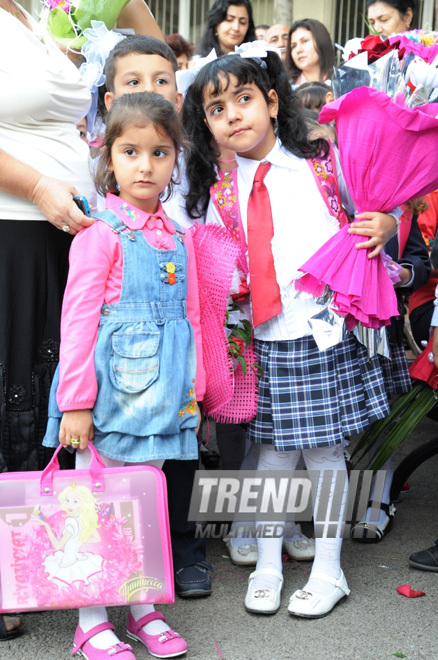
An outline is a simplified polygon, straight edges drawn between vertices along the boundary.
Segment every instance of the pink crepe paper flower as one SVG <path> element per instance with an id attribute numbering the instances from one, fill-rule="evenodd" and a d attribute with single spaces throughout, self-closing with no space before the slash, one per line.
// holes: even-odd
<path id="1" fill-rule="evenodd" d="M 434 103 L 408 109 L 377 90 L 364 86 L 354 90 L 325 106 L 320 113 L 319 122 L 323 124 L 335 120 L 342 168 L 346 183 L 359 213 L 366 211 L 378 211 L 386 213 L 405 202 L 433 191 L 438 187 L 438 150 L 430 148 L 438 139 L 437 107 Z M 365 327 L 377 328 L 389 323 L 390 316 L 397 315 L 396 298 L 391 281 L 380 256 L 370 261 L 367 257 L 368 250 L 356 250 L 355 243 L 363 241 L 362 237 L 349 234 L 345 226 L 299 269 L 306 274 L 296 281 L 296 287 L 319 297 L 326 283 L 334 293 L 334 303 L 338 305 L 341 315 L 346 316 L 349 330 L 360 320 Z"/>

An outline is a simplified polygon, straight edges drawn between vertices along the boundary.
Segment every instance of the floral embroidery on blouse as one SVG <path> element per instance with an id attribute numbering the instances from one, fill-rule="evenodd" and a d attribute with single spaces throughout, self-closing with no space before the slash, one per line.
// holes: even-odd
<path id="1" fill-rule="evenodd" d="M 125 201 L 121 206 L 118 207 L 118 209 L 131 219 L 134 222 L 140 217 L 138 213 L 137 213 L 132 209 L 129 206 Z"/>

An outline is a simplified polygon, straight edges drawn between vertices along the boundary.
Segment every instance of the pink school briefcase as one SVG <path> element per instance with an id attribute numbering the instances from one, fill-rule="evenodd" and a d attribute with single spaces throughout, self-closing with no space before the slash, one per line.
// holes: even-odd
<path id="1" fill-rule="evenodd" d="M 105 467 L 96 449 L 90 444 L 92 459 L 88 470 L 60 470 L 57 455 L 61 446 L 56 451 L 50 463 L 43 472 L 25 472 L 0 474 L 0 612 L 43 610 L 85 607 L 95 605 L 117 605 L 143 603 L 169 603 L 174 601 L 174 587 L 165 477 L 160 469 L 150 466 L 138 466 L 111 468 Z"/>

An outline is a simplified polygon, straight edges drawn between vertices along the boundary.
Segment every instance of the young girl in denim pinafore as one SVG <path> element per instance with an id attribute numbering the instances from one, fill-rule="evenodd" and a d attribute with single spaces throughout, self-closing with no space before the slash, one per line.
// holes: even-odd
<path id="1" fill-rule="evenodd" d="M 158 95 L 145 93 L 124 96 L 115 102 L 107 118 L 106 133 L 96 175 L 96 188 L 106 196 L 106 210 L 96 215 L 96 222 L 74 239 L 70 254 L 70 270 L 63 306 L 61 333 L 60 365 L 52 387 L 48 427 L 44 441 L 45 446 L 70 445 L 76 448 L 76 468 L 87 468 L 90 461 L 88 443 L 92 440 L 108 467 L 131 463 L 162 462 L 166 459 L 197 459 L 198 400 L 202 399 L 205 383 L 200 350 L 199 302 L 193 248 L 189 236 L 165 215 L 159 198 L 163 190 L 171 184 L 180 142 L 178 121 L 171 104 Z M 103 607 L 81 609 L 72 652 L 92 660 L 104 659 L 131 660 L 135 658 L 130 646 L 119 641 Z M 130 608 L 127 624 L 128 636 L 143 643 L 152 655 L 162 658 L 179 656 L 187 651 L 187 643 L 165 623 L 164 616 L 151 605 L 135 605 Z"/>

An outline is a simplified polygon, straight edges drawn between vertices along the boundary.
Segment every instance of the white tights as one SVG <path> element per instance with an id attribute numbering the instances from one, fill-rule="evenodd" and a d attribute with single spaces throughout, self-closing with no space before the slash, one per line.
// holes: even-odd
<path id="1" fill-rule="evenodd" d="M 310 576 L 304 590 L 317 592 L 322 595 L 327 595 L 333 590 L 333 585 L 325 581 L 312 576 L 318 573 L 338 579 L 341 573 L 340 562 L 340 556 L 342 541 L 343 522 L 348 486 L 346 477 L 340 502 L 334 502 L 336 473 L 341 470 L 346 472 L 346 468 L 342 444 L 336 446 L 281 452 L 276 451 L 272 445 L 261 445 L 257 470 L 295 470 L 302 452 L 307 470 L 318 470 L 320 474 L 315 501 L 313 505 L 316 534 L 315 545 L 315 557 Z M 282 572 L 282 538 L 257 538 L 258 560 L 256 570 L 262 572 L 267 566 Z M 322 484 L 322 475 L 325 470 L 333 471 L 333 476 L 330 488 L 328 505 L 321 508 L 328 516 L 332 506 L 339 512 L 339 517 L 334 538 L 328 538 L 328 520 L 319 518 L 319 508 Z M 279 582 L 275 576 L 262 574 L 254 579 L 253 589 L 276 588 Z"/>
<path id="2" fill-rule="evenodd" d="M 79 608 L 79 624 L 83 632 L 87 632 L 96 626 L 104 622 L 108 621 L 107 613 L 105 607 Z M 105 630 L 92 637 L 92 647 L 103 650 L 117 643 L 119 640 L 112 630 Z M 88 469 L 92 455 L 88 449 L 86 450 L 77 450 L 75 463 L 76 469 Z M 150 604 L 143 604 L 139 605 L 131 605 L 130 610 L 132 615 L 136 621 L 155 610 L 154 606 Z M 164 621 L 159 620 L 155 620 L 142 627 L 147 634 L 156 635 L 170 628 Z M 124 465 L 124 462 L 113 459 L 100 455 L 103 461 L 107 467 L 119 467 Z M 151 461 L 144 464 L 162 467 L 164 461 Z"/>

